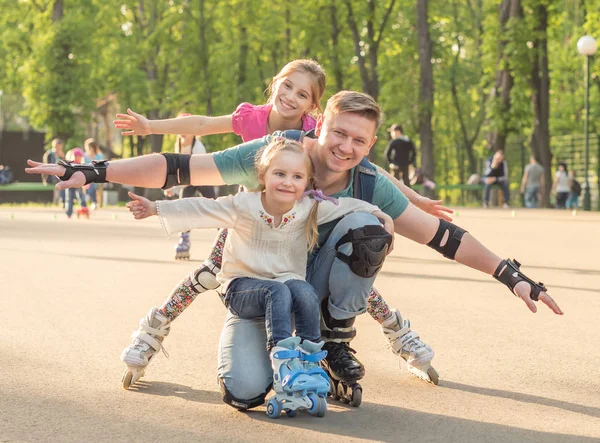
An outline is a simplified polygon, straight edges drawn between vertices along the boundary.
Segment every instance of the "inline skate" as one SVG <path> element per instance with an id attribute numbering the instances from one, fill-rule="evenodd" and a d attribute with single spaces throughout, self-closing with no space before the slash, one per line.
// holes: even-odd
<path id="1" fill-rule="evenodd" d="M 189 231 L 187 232 L 181 232 L 178 243 L 176 246 L 176 250 L 175 259 L 178 260 L 188 260 L 190 257 L 190 247 L 191 249 L 190 235 Z"/>

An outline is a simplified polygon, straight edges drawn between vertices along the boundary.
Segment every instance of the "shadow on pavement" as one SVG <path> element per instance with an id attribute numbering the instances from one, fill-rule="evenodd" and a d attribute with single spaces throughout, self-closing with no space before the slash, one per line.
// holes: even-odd
<path id="1" fill-rule="evenodd" d="M 188 401 L 212 404 L 222 404 L 221 393 L 214 391 L 200 390 L 191 388 L 187 386 L 165 382 L 148 382 L 140 381 L 129 388 L 129 392 L 160 396 L 171 397 L 178 397 Z"/>

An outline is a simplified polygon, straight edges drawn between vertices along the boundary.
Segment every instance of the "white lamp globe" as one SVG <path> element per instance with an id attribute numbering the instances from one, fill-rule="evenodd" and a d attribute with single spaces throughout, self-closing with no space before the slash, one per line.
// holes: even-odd
<path id="1" fill-rule="evenodd" d="M 577 48 L 579 52 L 583 55 L 588 56 L 593 56 L 596 52 L 598 47 L 596 39 L 591 36 L 583 36 L 578 40 L 577 44 Z"/>

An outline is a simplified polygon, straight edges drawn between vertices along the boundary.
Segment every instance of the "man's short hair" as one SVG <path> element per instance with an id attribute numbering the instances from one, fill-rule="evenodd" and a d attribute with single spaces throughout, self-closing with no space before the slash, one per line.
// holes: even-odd
<path id="1" fill-rule="evenodd" d="M 331 97 L 327 102 L 324 114 L 326 116 L 331 115 L 335 115 L 343 113 L 354 113 L 366 118 L 376 123 L 376 132 L 381 125 L 383 118 L 383 114 L 381 108 L 371 96 L 363 93 L 352 91 L 340 91 Z"/>
<path id="2" fill-rule="evenodd" d="M 403 133 L 404 133 L 403 128 L 400 124 L 393 124 L 388 130 L 388 132 L 392 132 L 399 131 Z"/>

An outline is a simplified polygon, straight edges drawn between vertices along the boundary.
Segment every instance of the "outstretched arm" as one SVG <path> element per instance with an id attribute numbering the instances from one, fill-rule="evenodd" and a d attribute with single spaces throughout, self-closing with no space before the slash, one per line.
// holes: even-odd
<path id="1" fill-rule="evenodd" d="M 207 135 L 233 132 L 232 119 L 232 115 L 227 115 L 215 117 L 202 116 L 198 115 L 160 120 L 150 120 L 128 108 L 127 114 L 116 114 L 117 120 L 113 121 L 115 128 L 122 130 L 121 135 L 136 135 L 141 136 L 153 134 L 189 134 L 202 136 Z"/>
<path id="2" fill-rule="evenodd" d="M 159 154 L 152 154 L 144 156 L 108 162 L 106 177 L 107 182 L 119 183 L 148 188 L 161 188 L 165 183 L 167 168 L 167 163 L 165 157 Z M 190 166 L 191 185 L 223 185 L 224 183 L 211 154 L 198 154 L 191 156 Z M 24 170 L 30 174 L 38 174 L 55 175 L 62 178 L 65 173 L 65 167 L 58 164 L 46 164 L 28 160 L 29 167 Z M 66 181 L 60 181 L 56 186 L 57 190 L 82 187 L 86 181 L 83 172 L 76 172 Z"/>
<path id="3" fill-rule="evenodd" d="M 454 212 L 452 209 L 442 206 L 442 200 L 432 200 L 419 194 L 394 177 L 386 171 L 380 167 L 376 166 L 380 174 L 382 174 L 392 182 L 409 200 L 414 205 L 423 211 L 437 218 L 441 218 L 448 221 L 452 221 L 452 218 L 448 215 Z"/>
<path id="4" fill-rule="evenodd" d="M 428 244 L 434 237 L 437 232 L 441 222 L 434 217 L 419 210 L 410 204 L 405 211 L 394 220 L 395 232 L 421 244 Z M 465 233 L 456 252 L 455 261 L 493 276 L 503 260 L 479 242 L 470 233 Z M 530 295 L 532 288 L 528 282 L 520 281 L 514 288 L 513 293 L 523 300 L 532 312 L 536 312 L 537 308 Z M 562 315 L 562 311 L 556 303 L 546 292 L 542 291 L 539 296 L 539 300 L 546 304 L 555 314 Z M 448 233 L 444 233 L 440 245 L 444 246 L 448 240 Z"/>

